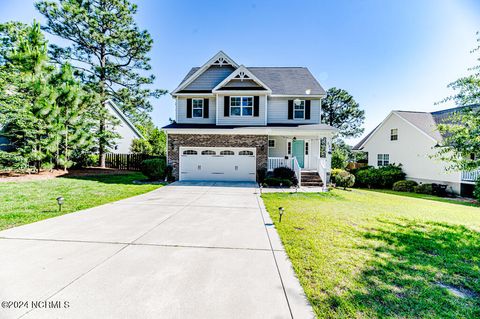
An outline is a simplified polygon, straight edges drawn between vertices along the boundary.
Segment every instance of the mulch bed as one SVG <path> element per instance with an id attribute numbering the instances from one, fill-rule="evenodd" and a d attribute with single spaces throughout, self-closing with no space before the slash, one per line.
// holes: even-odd
<path id="1" fill-rule="evenodd" d="M 114 169 L 110 168 L 104 168 L 93 167 L 89 168 L 77 169 L 73 169 L 66 171 L 62 170 L 42 171 L 37 174 L 23 174 L 12 172 L 0 172 L 0 182 L 11 182 L 43 180 L 51 179 L 59 177 L 69 177 L 88 176 L 92 176 L 110 174 L 110 175 L 127 174 L 131 173 L 132 171 Z"/>

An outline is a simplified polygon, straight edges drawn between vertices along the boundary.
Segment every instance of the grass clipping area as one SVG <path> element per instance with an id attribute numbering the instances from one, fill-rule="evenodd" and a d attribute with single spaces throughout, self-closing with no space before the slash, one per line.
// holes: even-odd
<path id="1" fill-rule="evenodd" d="M 361 190 L 344 191 L 334 190 L 329 193 L 275 193 L 261 195 L 274 222 L 300 281 L 314 309 L 318 318 L 480 318 L 480 208 Z M 285 211 L 280 224 L 278 221 L 278 207 L 284 207 Z"/>
<path id="2" fill-rule="evenodd" d="M 0 182 L 0 230 L 17 226 L 100 205 L 151 191 L 161 186 L 148 184 L 141 185 L 133 184 L 134 180 L 146 179 L 140 172 L 131 174 L 90 176 L 92 177 L 60 178 L 27 182 Z M 64 197 L 64 204 L 61 212 L 59 212 L 56 198 L 60 196 Z"/>

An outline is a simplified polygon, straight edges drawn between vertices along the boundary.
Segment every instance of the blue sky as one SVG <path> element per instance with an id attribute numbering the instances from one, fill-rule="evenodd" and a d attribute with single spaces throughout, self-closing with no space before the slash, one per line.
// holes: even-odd
<path id="1" fill-rule="evenodd" d="M 151 55 L 153 71 L 157 78 L 155 86 L 172 91 L 191 67 L 201 65 L 217 52 L 223 50 L 238 63 L 250 66 L 307 66 L 326 89 L 335 86 L 348 90 L 366 111 L 366 133 L 380 122 L 393 109 L 429 111 L 451 106 L 434 104 L 452 93 L 446 86 L 450 82 L 467 73 L 467 68 L 475 65 L 475 56 L 469 53 L 476 44 L 475 32 L 480 29 L 480 2 L 472 0 L 419 0 L 305 1 L 269 1 L 223 1 L 139 0 L 138 24 L 150 32 L 155 42 Z M 0 22 L 15 20 L 30 22 L 35 18 L 42 21 L 42 17 L 35 11 L 32 0 L 0 0 Z M 152 116 L 156 124 L 160 126 L 167 124 L 169 118 L 174 118 L 174 101 L 167 95 L 154 102 L 155 107 Z M 350 144 L 359 139 L 351 139 Z"/>

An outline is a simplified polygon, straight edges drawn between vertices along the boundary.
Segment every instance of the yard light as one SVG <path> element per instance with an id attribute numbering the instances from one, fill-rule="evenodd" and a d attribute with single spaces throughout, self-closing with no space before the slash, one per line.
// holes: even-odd
<path id="1" fill-rule="evenodd" d="M 263 186 L 260 182 L 259 185 L 260 194 L 262 194 L 262 190 Z"/>
<path id="2" fill-rule="evenodd" d="M 279 222 L 283 221 L 282 220 L 282 217 L 284 212 L 284 208 L 282 207 L 277 208 L 279 209 Z"/>
<path id="3" fill-rule="evenodd" d="M 298 191 L 298 187 L 299 188 L 298 184 L 296 185 L 295 186 L 295 193 L 299 192 Z"/>
<path id="4" fill-rule="evenodd" d="M 59 206 L 59 210 L 61 213 L 63 202 L 64 204 L 64 199 L 61 195 L 60 197 L 57 197 L 56 199 Z"/>

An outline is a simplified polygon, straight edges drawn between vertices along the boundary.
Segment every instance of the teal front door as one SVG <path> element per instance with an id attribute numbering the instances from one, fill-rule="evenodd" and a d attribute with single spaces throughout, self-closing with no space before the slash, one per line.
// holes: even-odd
<path id="1" fill-rule="evenodd" d="M 302 140 L 293 140 L 292 143 L 292 156 L 296 158 L 298 162 L 300 167 L 303 168 L 304 166 L 304 141 Z"/>

